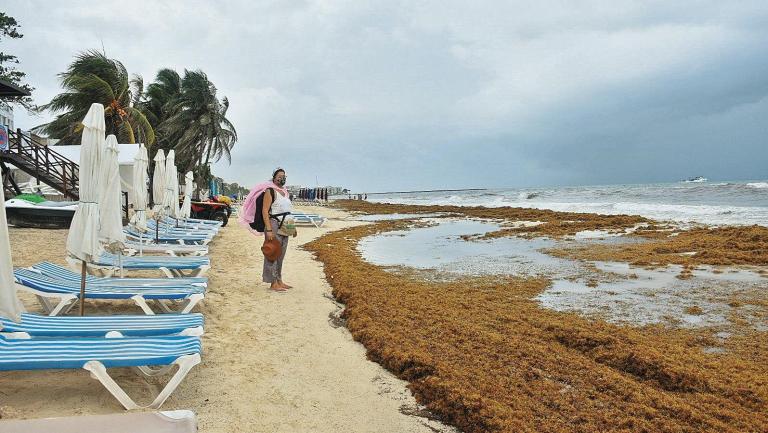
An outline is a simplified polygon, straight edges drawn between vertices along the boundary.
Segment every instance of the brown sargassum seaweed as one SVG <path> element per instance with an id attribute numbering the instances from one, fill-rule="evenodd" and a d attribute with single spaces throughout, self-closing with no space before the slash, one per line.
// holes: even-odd
<path id="1" fill-rule="evenodd" d="M 702 353 L 702 348 L 712 343 L 712 337 L 700 331 L 673 329 L 657 326 L 638 328 L 624 327 L 539 308 L 532 298 L 547 286 L 547 279 L 482 277 L 445 282 L 426 281 L 403 273 L 390 272 L 362 260 L 355 248 L 359 239 L 375 233 L 406 228 L 408 221 L 388 221 L 330 233 L 306 245 L 325 265 L 325 272 L 335 297 L 347 305 L 344 314 L 353 337 L 365 345 L 369 357 L 408 382 L 416 398 L 441 419 L 469 432 L 768 432 L 768 340 L 763 333 L 732 336 L 726 343 L 728 352 L 716 355 Z M 544 220 L 541 214 L 516 219 Z M 413 212 L 415 208 L 401 208 L 397 211 Z"/>

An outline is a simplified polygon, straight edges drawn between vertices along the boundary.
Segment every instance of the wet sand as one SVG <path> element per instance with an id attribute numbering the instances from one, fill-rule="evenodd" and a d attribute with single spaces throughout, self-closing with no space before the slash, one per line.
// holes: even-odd
<path id="1" fill-rule="evenodd" d="M 332 217 L 323 228 L 299 228 L 299 237 L 290 241 L 283 278 L 295 288 L 285 293 L 269 292 L 261 281 L 262 258 L 259 249 L 260 241 L 250 235 L 234 221 L 222 231 L 211 246 L 212 269 L 207 297 L 196 309 L 206 316 L 202 363 L 195 367 L 162 409 L 191 409 L 198 414 L 200 432 L 222 433 L 233 432 L 416 432 L 453 431 L 437 422 L 418 415 L 420 409 L 402 381 L 367 359 L 364 349 L 335 318 L 341 307 L 329 298 L 331 289 L 325 280 L 322 265 L 299 246 L 325 233 L 358 224 L 340 220 L 346 214 L 332 209 L 311 207 L 303 210 Z M 29 418 L 122 412 L 122 406 L 84 371 L 63 371 L 0 372 L 0 418 Z M 11 229 L 11 243 L 15 266 L 28 266 L 43 259 L 63 264 L 66 230 Z M 164 385 L 166 377 L 146 380 L 128 369 L 112 369 L 112 373 L 129 394 L 144 404 Z M 140 313 L 130 302 L 111 303 L 88 301 L 87 314 Z M 24 302 L 33 311 L 38 307 L 31 296 L 22 295 Z"/>

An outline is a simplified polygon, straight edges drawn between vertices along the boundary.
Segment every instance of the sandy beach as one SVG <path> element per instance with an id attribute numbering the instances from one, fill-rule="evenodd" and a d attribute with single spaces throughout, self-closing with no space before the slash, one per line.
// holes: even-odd
<path id="1" fill-rule="evenodd" d="M 346 328 L 334 324 L 341 306 L 330 298 L 331 287 L 325 282 L 322 265 L 300 246 L 325 233 L 358 224 L 341 219 L 347 214 L 336 210 L 312 207 L 305 210 L 320 213 L 330 218 L 323 228 L 300 228 L 298 238 L 291 239 L 283 277 L 295 288 L 285 293 L 269 292 L 261 281 L 262 256 L 259 250 L 260 241 L 233 221 L 212 243 L 209 290 L 203 303 L 196 310 L 206 315 L 203 359 L 165 404 L 162 409 L 190 409 L 197 412 L 200 432 L 383 432 L 417 432 L 454 431 L 434 421 L 414 414 L 421 412 L 405 383 L 366 358 L 365 349 L 353 340 Z M 0 415 L 3 419 L 28 418 L 123 412 L 118 402 L 84 371 L 0 372 Z M 10 229 L 14 266 L 27 266 L 45 259 L 63 264 L 66 230 Z M 148 380 L 127 369 L 114 369 L 116 379 L 130 394 L 143 403 L 164 384 L 165 377 Z M 131 303 L 111 303 L 88 301 L 86 314 L 140 313 Z M 30 311 L 38 311 L 34 299 L 25 293 L 22 298 Z"/>

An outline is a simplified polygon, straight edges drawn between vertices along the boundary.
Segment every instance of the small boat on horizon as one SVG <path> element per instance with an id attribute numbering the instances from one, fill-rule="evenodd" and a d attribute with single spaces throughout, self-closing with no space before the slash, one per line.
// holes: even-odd
<path id="1" fill-rule="evenodd" d="M 706 182 L 709 180 L 708 179 L 702 176 L 697 176 L 687 179 L 686 179 L 681 182 L 688 183 L 701 183 Z"/>

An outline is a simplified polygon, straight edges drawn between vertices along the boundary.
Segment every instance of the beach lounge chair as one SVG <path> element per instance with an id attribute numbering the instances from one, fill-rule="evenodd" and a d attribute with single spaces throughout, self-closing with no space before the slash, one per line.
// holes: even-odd
<path id="1" fill-rule="evenodd" d="M 292 213 L 294 220 L 296 225 L 303 226 L 314 226 L 318 228 L 322 226 L 326 222 L 326 218 L 323 217 L 317 214 Z"/>
<path id="2" fill-rule="evenodd" d="M 82 317 L 66 316 L 47 316 L 28 313 L 22 313 L 20 323 L 0 316 L 0 332 L 8 338 L 67 337 L 103 337 L 117 333 L 122 336 L 139 337 L 170 335 L 188 335 L 199 336 L 203 334 L 203 317 L 200 313 L 155 315 L 150 316 L 138 315 L 86 316 Z"/>
<path id="3" fill-rule="evenodd" d="M 171 235 L 160 231 L 156 238 L 154 231 L 143 233 L 130 226 L 128 226 L 123 229 L 127 237 L 136 240 L 145 242 L 149 241 L 153 242 L 156 240 L 160 243 L 168 243 L 186 245 L 194 244 L 201 245 L 206 245 L 211 242 L 212 238 L 205 235 L 191 235 L 185 236 Z"/>
<path id="4" fill-rule="evenodd" d="M 197 433 L 197 423 L 195 414 L 189 410 L 117 413 L 102 415 L 86 415 L 48 418 L 0 420 L 0 433 L 53 433 L 134 433 L 138 432 L 147 433 Z"/>
<path id="5" fill-rule="evenodd" d="M 190 285 L 183 287 L 166 286 L 152 287 L 107 286 L 87 283 L 85 290 L 86 298 L 94 299 L 131 300 L 139 306 L 145 314 L 151 315 L 155 313 L 149 306 L 146 300 L 154 300 L 161 310 L 168 313 L 173 312 L 163 301 L 171 301 L 180 303 L 177 308 L 181 314 L 189 313 L 194 306 L 204 298 L 205 287 Z M 77 302 L 80 296 L 80 283 L 52 278 L 44 275 L 35 269 L 14 269 L 14 274 L 18 288 L 35 294 L 47 315 L 54 316 L 67 313 Z"/>
<path id="6" fill-rule="evenodd" d="M 167 216 L 161 219 L 161 223 L 173 227 L 182 227 L 186 229 L 196 229 L 207 230 L 215 232 L 219 231 L 222 223 L 218 221 L 197 220 L 193 221 L 181 218 L 177 220 L 173 218 Z M 206 222 L 212 223 L 214 224 L 206 224 Z"/>
<path id="7" fill-rule="evenodd" d="M 106 276 L 111 276 L 117 271 L 122 269 L 133 270 L 161 270 L 168 278 L 183 277 L 196 277 L 204 275 L 210 268 L 210 259 L 206 256 L 190 256 L 182 257 L 160 256 L 123 256 L 121 257 L 104 251 L 94 262 L 88 264 L 88 268 L 97 270 L 101 272 Z M 68 259 L 71 265 L 76 268 L 80 266 L 80 262 Z"/>
<path id="8" fill-rule="evenodd" d="M 217 234 L 214 230 L 206 229 L 192 229 L 181 227 L 178 228 L 172 225 L 163 223 L 161 222 L 158 229 L 159 232 L 167 235 L 190 236 L 203 236 L 211 238 Z M 154 231 L 157 224 L 154 220 L 150 220 L 147 224 L 148 230 L 151 234 Z"/>
<path id="9" fill-rule="evenodd" d="M 203 245 L 188 245 L 152 243 L 141 242 L 127 239 L 123 244 L 127 255 L 146 254 L 150 254 L 154 253 L 165 254 L 173 256 L 182 256 L 187 255 L 200 256 L 207 255 L 209 251 L 208 247 Z"/>
<path id="10" fill-rule="evenodd" d="M 207 287 L 208 277 L 144 278 L 130 278 L 104 277 L 87 275 L 86 280 L 89 285 L 94 286 L 121 287 L 135 287 L 139 288 L 146 287 L 174 287 L 182 289 L 191 286 L 196 286 Z M 41 262 L 30 267 L 34 270 L 53 278 L 68 281 L 80 283 L 81 279 L 81 273 L 73 271 L 67 268 L 48 262 Z"/>
<path id="11" fill-rule="evenodd" d="M 200 362 L 201 343 L 199 337 L 189 336 L 172 336 L 132 338 L 68 338 L 8 339 L 0 334 L 0 371 L 40 370 L 57 369 L 86 369 L 128 410 L 146 408 L 158 409 L 172 393 L 192 368 Z M 144 407 L 140 406 L 111 378 L 106 369 L 116 367 L 135 367 L 144 375 L 155 376 L 169 372 L 174 365 L 180 367 L 152 403 Z M 149 366 L 165 366 L 159 369 L 155 369 Z"/>

